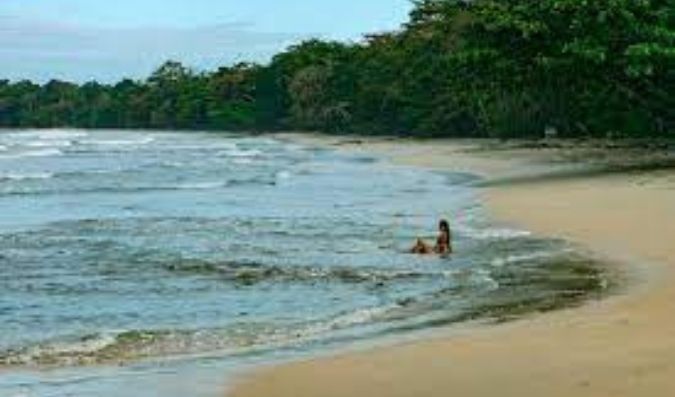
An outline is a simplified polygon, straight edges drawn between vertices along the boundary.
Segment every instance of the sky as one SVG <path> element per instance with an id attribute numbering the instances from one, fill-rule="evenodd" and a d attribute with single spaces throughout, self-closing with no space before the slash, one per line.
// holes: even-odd
<path id="1" fill-rule="evenodd" d="M 267 62 L 272 55 L 301 40 L 313 37 L 342 40 L 357 40 L 365 33 L 385 31 L 395 29 L 406 20 L 411 4 L 409 0 L 0 0 L 0 77 L 12 80 L 29 79 L 40 82 L 52 79 L 60 79 L 80 82 L 92 80 L 112 82 L 128 77 L 137 79 L 147 77 L 159 64 L 168 59 L 177 60 L 198 70 L 207 70 L 241 61 Z"/>

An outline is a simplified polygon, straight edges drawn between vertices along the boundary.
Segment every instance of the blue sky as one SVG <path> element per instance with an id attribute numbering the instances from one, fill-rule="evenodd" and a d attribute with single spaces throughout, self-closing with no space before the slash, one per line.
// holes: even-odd
<path id="1" fill-rule="evenodd" d="M 91 80 L 114 81 L 124 77 L 142 78 L 163 60 L 176 59 L 196 68 L 207 69 L 243 60 L 266 61 L 274 53 L 295 42 L 308 37 L 355 40 L 364 33 L 395 29 L 404 21 L 411 6 L 408 0 L 131 0 L 0 0 L 0 77 L 15 80 L 25 78 L 42 81 L 54 78 L 81 81 Z"/>

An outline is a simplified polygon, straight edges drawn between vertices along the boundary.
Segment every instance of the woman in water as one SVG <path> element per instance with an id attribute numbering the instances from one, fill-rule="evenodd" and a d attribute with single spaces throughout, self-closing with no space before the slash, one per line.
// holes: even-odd
<path id="1" fill-rule="evenodd" d="M 411 249 L 411 253 L 416 254 L 431 254 L 433 253 L 441 255 L 450 254 L 452 253 L 451 237 L 451 233 L 448 221 L 442 219 L 439 223 L 439 233 L 436 240 L 436 244 L 432 246 L 423 241 L 422 239 L 418 238 L 415 246 Z"/>

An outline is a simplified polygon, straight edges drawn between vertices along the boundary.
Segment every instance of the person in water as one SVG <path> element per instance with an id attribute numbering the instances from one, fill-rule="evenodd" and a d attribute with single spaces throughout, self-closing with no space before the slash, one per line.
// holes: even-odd
<path id="1" fill-rule="evenodd" d="M 422 239 L 418 238 L 416 243 L 411 250 L 411 253 L 416 254 L 435 254 L 444 255 L 452 253 L 451 237 L 451 233 L 448 221 L 443 219 L 439 223 L 439 233 L 436 240 L 436 244 L 432 246 L 423 241 Z"/>

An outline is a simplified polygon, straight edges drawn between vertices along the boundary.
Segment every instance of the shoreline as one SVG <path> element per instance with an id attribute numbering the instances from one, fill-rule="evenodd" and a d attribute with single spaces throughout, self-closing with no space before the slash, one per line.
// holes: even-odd
<path id="1" fill-rule="evenodd" d="M 398 139 L 285 134 L 280 138 L 301 143 L 381 155 L 394 163 L 438 170 L 462 171 L 487 176 L 489 181 L 504 181 L 481 188 L 480 194 L 493 217 L 503 223 L 520 226 L 542 236 L 563 238 L 606 259 L 628 278 L 629 284 L 618 294 L 574 308 L 539 314 L 505 324 L 477 327 L 461 336 L 441 329 L 436 337 L 354 352 L 348 350 L 335 355 L 264 368 L 241 378 L 229 395 L 236 397 L 307 396 L 443 396 L 450 392 L 470 396 L 503 394 L 510 395 L 590 396 L 607 395 L 670 395 L 675 386 L 675 321 L 669 318 L 675 308 L 675 291 L 667 288 L 675 279 L 675 249 L 671 241 L 675 234 L 675 172 L 669 167 L 643 167 L 641 161 L 652 155 L 630 157 L 637 165 L 634 169 L 589 175 L 567 167 L 575 157 L 583 158 L 593 151 L 553 148 L 479 149 L 474 141 L 414 141 Z M 564 178 L 549 178 L 567 171 L 576 173 Z M 617 164 L 625 162 L 627 158 L 619 156 Z"/>

